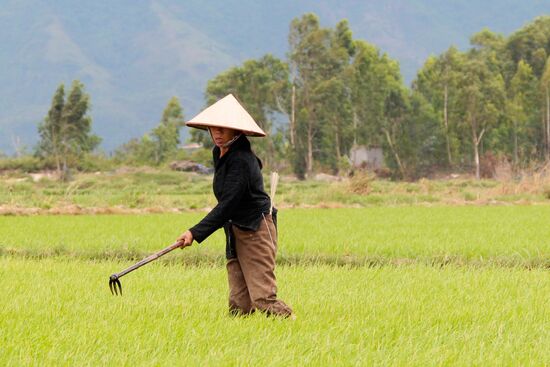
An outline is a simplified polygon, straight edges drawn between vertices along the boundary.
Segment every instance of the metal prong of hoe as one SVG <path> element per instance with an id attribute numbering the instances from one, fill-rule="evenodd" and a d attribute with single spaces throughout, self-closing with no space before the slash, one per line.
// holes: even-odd
<path id="1" fill-rule="evenodd" d="M 120 293 L 121 296 L 122 294 L 122 289 L 120 281 L 117 275 L 115 274 L 114 274 L 110 276 L 109 281 L 109 285 L 111 292 L 113 295 L 117 295 Z M 118 291 L 117 288 L 117 284 L 118 286 Z"/>

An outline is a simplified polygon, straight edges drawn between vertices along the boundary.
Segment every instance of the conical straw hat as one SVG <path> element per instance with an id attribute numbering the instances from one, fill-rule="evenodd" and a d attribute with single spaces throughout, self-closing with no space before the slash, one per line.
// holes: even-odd
<path id="1" fill-rule="evenodd" d="M 186 123 L 187 126 L 202 129 L 206 129 L 209 127 L 218 127 L 229 128 L 242 131 L 246 135 L 264 137 L 266 134 L 256 123 L 250 115 L 231 93 L 204 110 Z"/>

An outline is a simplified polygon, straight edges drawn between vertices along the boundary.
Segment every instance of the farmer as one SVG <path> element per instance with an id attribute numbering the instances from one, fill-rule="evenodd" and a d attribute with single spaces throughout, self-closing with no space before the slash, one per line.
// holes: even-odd
<path id="1" fill-rule="evenodd" d="M 178 239 L 182 248 L 191 245 L 194 240 L 200 243 L 222 226 L 226 236 L 226 252 L 229 289 L 229 312 L 234 315 L 246 315 L 258 310 L 270 315 L 293 317 L 291 308 L 277 298 L 276 278 L 274 273 L 277 244 L 276 210 L 271 211 L 271 199 L 265 191 L 261 172 L 262 164 L 260 160 L 252 151 L 246 135 L 264 137 L 264 133 L 233 95 L 229 94 L 186 123 L 187 126 L 208 130 L 214 143 L 213 154 L 215 169 L 213 184 L 213 190 L 218 203 L 200 222 L 181 235 Z"/>

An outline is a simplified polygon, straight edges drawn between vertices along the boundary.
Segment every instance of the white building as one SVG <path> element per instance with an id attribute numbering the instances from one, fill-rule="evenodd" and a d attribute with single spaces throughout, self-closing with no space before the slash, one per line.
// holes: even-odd
<path id="1" fill-rule="evenodd" d="M 382 148 L 378 147 L 368 147 L 361 145 L 352 147 L 350 151 L 350 158 L 352 166 L 357 168 L 361 167 L 371 169 L 378 169 L 384 167 L 384 161 Z"/>

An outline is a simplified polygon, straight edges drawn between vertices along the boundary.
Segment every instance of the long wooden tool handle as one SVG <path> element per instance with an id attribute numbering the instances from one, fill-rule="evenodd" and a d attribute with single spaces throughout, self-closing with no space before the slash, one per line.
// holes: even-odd
<path id="1" fill-rule="evenodd" d="M 271 176 L 270 189 L 271 205 L 270 210 L 270 214 L 272 214 L 277 186 L 279 178 L 279 176 L 277 172 L 272 172 Z"/>
<path id="2" fill-rule="evenodd" d="M 150 262 L 155 260 L 173 250 L 181 246 L 181 242 L 176 242 L 162 250 L 147 257 L 137 263 L 126 269 L 117 274 L 116 273 L 117 277 L 121 277 L 129 273 Z"/>

